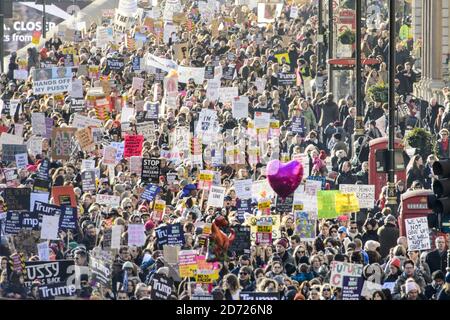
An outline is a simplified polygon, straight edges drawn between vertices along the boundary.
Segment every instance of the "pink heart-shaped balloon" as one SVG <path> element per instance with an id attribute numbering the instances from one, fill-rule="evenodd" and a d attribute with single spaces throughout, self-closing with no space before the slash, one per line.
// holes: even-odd
<path id="1" fill-rule="evenodd" d="M 274 191 L 283 199 L 284 199 L 290 195 L 296 190 L 300 183 L 303 177 L 303 167 L 302 163 L 296 160 L 293 160 L 285 164 L 282 163 L 278 160 L 271 160 L 267 166 L 267 178 L 269 183 Z"/>

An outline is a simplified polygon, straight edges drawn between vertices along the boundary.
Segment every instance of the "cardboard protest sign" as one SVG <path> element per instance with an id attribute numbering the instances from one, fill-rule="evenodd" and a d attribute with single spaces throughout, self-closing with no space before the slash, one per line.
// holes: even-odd
<path id="1" fill-rule="evenodd" d="M 57 283 L 50 283 L 45 285 L 41 285 L 38 287 L 39 293 L 39 299 L 44 300 L 52 300 L 56 298 L 57 297 L 68 297 L 75 296 L 77 288 L 74 284 L 68 284 L 65 282 L 59 282 Z"/>
<path id="2" fill-rule="evenodd" d="M 5 188 L 3 196 L 7 209 L 8 210 L 15 210 L 19 211 L 21 210 L 30 211 L 30 200 L 31 188 Z"/>
<path id="3" fill-rule="evenodd" d="M 265 301 L 274 300 L 280 300 L 280 294 L 277 292 L 246 292 L 242 291 L 244 292 L 240 292 L 240 300 L 248 300 L 246 301 L 255 300 Z"/>
<path id="4" fill-rule="evenodd" d="M 150 283 L 151 291 L 151 299 L 154 300 L 167 300 L 170 296 L 172 294 L 173 284 L 173 280 L 170 278 L 163 274 L 155 274 L 152 279 Z"/>
<path id="5" fill-rule="evenodd" d="M 75 132 L 75 136 L 80 146 L 83 151 L 91 151 L 95 148 L 94 143 L 93 136 L 91 132 L 90 128 L 85 128 L 79 130 Z"/>
<path id="6" fill-rule="evenodd" d="M 75 208 L 77 206 L 76 197 L 72 186 L 55 186 L 57 187 L 52 187 L 52 191 L 51 193 L 53 200 L 55 204 L 61 206 L 61 205 L 70 206 Z"/>
<path id="7" fill-rule="evenodd" d="M 179 260 L 178 258 L 181 246 L 170 246 L 166 245 L 164 246 L 163 247 L 163 255 L 168 264 L 178 264 Z"/>
<path id="8" fill-rule="evenodd" d="M 53 160 L 68 160 L 72 152 L 72 140 L 73 136 L 77 129 L 68 127 L 62 128 L 53 128 L 52 137 L 52 151 L 51 156 Z"/>
<path id="9" fill-rule="evenodd" d="M 49 249 L 50 249 L 47 242 L 42 242 L 37 245 L 38 249 L 38 251 L 39 259 L 42 261 L 48 261 L 49 259 Z"/>
<path id="10" fill-rule="evenodd" d="M 72 67 L 54 67 L 56 68 L 51 68 L 35 69 L 33 75 L 33 93 L 37 95 L 46 94 L 62 93 L 63 92 L 71 91 L 72 87 Z"/>
<path id="11" fill-rule="evenodd" d="M 335 218 L 340 215 L 339 214 L 336 210 L 335 196 L 340 192 L 337 190 L 325 190 L 327 191 L 320 190 L 317 194 L 318 216 L 319 219 L 331 219 Z"/>
<path id="12" fill-rule="evenodd" d="M 246 118 L 248 117 L 248 112 L 249 98 L 246 96 L 238 96 L 233 99 L 232 104 L 232 111 L 233 117 L 237 119 Z"/>
<path id="13" fill-rule="evenodd" d="M 343 287 L 344 276 L 353 277 L 362 277 L 363 265 L 344 262 L 332 261 L 330 265 L 331 272 L 330 281 L 330 285 L 341 288 Z"/>
<path id="14" fill-rule="evenodd" d="M 120 225 L 114 225 L 112 226 L 111 243 L 111 249 L 119 249 L 120 247 L 122 230 L 122 226 Z"/>
<path id="15" fill-rule="evenodd" d="M 103 149 L 103 163 L 107 165 L 115 165 L 118 151 L 117 150 L 117 149 L 112 146 L 105 146 Z"/>
<path id="16" fill-rule="evenodd" d="M 159 159 L 153 158 L 149 159 L 147 158 L 143 158 L 142 161 L 142 166 L 141 179 L 144 181 L 155 182 L 159 182 L 160 173 L 161 167 L 161 160 Z"/>
<path id="17" fill-rule="evenodd" d="M 46 240 L 58 240 L 58 233 L 60 216 L 56 215 L 54 216 L 44 215 L 42 220 L 41 233 L 40 238 Z"/>
<path id="18" fill-rule="evenodd" d="M 219 207 L 217 208 L 223 207 L 225 194 L 225 188 L 216 186 L 212 186 L 209 194 L 208 199 L 207 205 L 213 207 Z"/>
<path id="19" fill-rule="evenodd" d="M 96 202 L 100 204 L 103 204 L 110 207 L 115 208 L 119 207 L 120 205 L 120 196 L 109 195 L 105 194 L 97 194 L 96 197 Z"/>
<path id="20" fill-rule="evenodd" d="M 222 87 L 219 92 L 219 98 L 222 103 L 232 103 L 235 97 L 238 97 L 239 95 L 238 87 Z"/>
<path id="21" fill-rule="evenodd" d="M 105 259 L 101 259 L 90 256 L 89 261 L 89 267 L 91 272 L 92 278 L 95 282 L 109 288 L 111 287 L 111 262 Z"/>
<path id="22" fill-rule="evenodd" d="M 416 218 L 405 219 L 406 232 L 408 245 L 408 250 L 430 250 L 431 246 L 429 234 L 428 222 L 426 217 L 420 217 Z"/>
<path id="23" fill-rule="evenodd" d="M 375 185 L 349 184 L 339 184 L 339 190 L 343 193 L 349 193 L 354 192 L 359 202 L 360 209 L 366 208 L 369 209 L 373 208 L 375 203 Z"/>
<path id="24" fill-rule="evenodd" d="M 144 143 L 144 137 L 141 135 L 125 135 L 124 144 L 124 158 L 128 158 L 132 156 L 141 156 L 143 141 Z"/>
<path id="25" fill-rule="evenodd" d="M 83 192 L 94 191 L 96 191 L 96 181 L 95 170 L 85 170 L 81 172 L 81 176 L 82 188 Z"/>
<path id="26" fill-rule="evenodd" d="M 252 196 L 252 179 L 247 179 L 243 180 L 234 180 L 234 186 L 237 197 L 242 200 L 250 199 Z"/>
<path id="27" fill-rule="evenodd" d="M 140 247 L 144 245 L 146 240 L 144 224 L 129 224 L 128 227 L 128 245 L 131 246 L 136 246 Z"/>
<path id="28" fill-rule="evenodd" d="M 359 203 L 355 193 L 340 193 L 340 192 L 335 195 L 336 212 L 341 213 L 339 214 L 348 213 L 359 212 L 360 208 L 359 207 Z"/>
<path id="29" fill-rule="evenodd" d="M 175 59 L 181 61 L 186 59 L 190 59 L 190 55 L 188 42 L 184 42 L 182 43 L 177 43 L 173 45 L 173 47 L 175 54 Z"/>
<path id="30" fill-rule="evenodd" d="M 179 267 L 179 273 L 180 277 L 184 278 L 185 277 L 194 277 L 196 272 L 198 268 L 196 260 L 197 252 L 196 250 L 181 250 L 178 255 Z"/>

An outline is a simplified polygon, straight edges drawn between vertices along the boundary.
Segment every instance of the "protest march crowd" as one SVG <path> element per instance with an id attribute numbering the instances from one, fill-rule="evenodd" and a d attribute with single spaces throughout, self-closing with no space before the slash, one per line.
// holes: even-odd
<path id="1" fill-rule="evenodd" d="M 386 205 L 386 191 L 376 195 L 369 183 L 368 142 L 386 135 L 387 104 L 376 99 L 372 88 L 388 85 L 388 1 L 369 1 L 380 8 L 377 26 L 368 26 L 363 19 L 363 57 L 378 59 L 376 64 L 363 66 L 365 136 L 351 144 L 356 114 L 355 99 L 348 89 L 336 96 L 328 92 L 327 65 L 320 55 L 326 53 L 326 45 L 318 39 L 317 1 L 283 1 L 276 3 L 249 1 L 155 1 L 143 1 L 121 0 L 116 10 L 104 10 L 96 20 L 80 30 L 66 26 L 45 39 L 34 39 L 24 54 L 12 53 L 6 73 L 0 75 L 1 136 L 0 297 L 4 299 L 171 300 L 448 300 L 450 296 L 450 274 L 446 270 L 450 238 L 446 234 L 434 238 L 426 247 L 412 246 L 407 236 L 400 236 L 398 215 Z M 407 181 L 397 181 L 398 200 L 406 190 L 429 189 L 435 177 L 430 169 L 433 161 L 450 156 L 448 139 L 450 92 L 444 87 L 445 105 L 432 98 L 421 111 L 414 103 L 399 121 L 397 137 L 401 139 L 413 128 L 429 129 L 439 148 L 428 155 L 413 155 L 407 167 Z M 420 76 L 415 67 L 415 44 L 406 32 L 412 21 L 406 5 L 405 13 L 397 14 L 396 73 L 397 94 L 407 100 Z M 354 1 L 340 1 L 340 6 L 354 6 Z"/>

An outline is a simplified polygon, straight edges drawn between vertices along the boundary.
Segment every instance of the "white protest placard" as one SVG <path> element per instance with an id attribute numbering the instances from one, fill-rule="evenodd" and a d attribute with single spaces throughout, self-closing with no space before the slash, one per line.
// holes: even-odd
<path id="1" fill-rule="evenodd" d="M 59 221 L 60 217 L 59 215 L 51 216 L 47 215 L 43 215 L 42 222 L 41 234 L 40 238 L 44 240 L 58 240 L 58 235 Z"/>
<path id="2" fill-rule="evenodd" d="M 256 88 L 257 86 L 257 92 L 261 94 L 262 94 L 265 88 L 266 84 L 266 79 L 262 78 L 256 78 L 255 83 Z"/>
<path id="3" fill-rule="evenodd" d="M 122 109 L 120 121 L 121 123 L 128 122 L 129 122 L 130 117 L 134 116 L 134 113 L 135 109 L 133 108 L 127 107 L 123 107 Z"/>
<path id="4" fill-rule="evenodd" d="M 49 255 L 49 247 L 47 242 L 42 242 L 37 245 L 38 251 L 39 260 L 42 261 L 48 261 L 50 260 Z"/>
<path id="5" fill-rule="evenodd" d="M 224 187 L 212 186 L 209 194 L 207 206 L 216 207 L 218 208 L 223 207 L 224 202 L 225 192 L 226 191 Z"/>
<path id="6" fill-rule="evenodd" d="M 0 138 L 0 146 L 4 144 L 22 145 L 24 140 L 23 137 L 21 137 L 11 134 L 4 132 L 2 132 Z"/>
<path id="7" fill-rule="evenodd" d="M 122 232 L 122 226 L 120 225 L 114 225 L 112 226 L 111 245 L 111 249 L 120 249 L 121 238 Z"/>
<path id="8" fill-rule="evenodd" d="M 316 219 L 318 218 L 318 214 L 317 197 L 314 193 L 314 195 L 308 194 L 303 190 L 303 186 L 302 185 L 297 188 L 297 189 L 294 194 L 293 205 L 294 211 L 296 207 L 296 206 L 301 205 L 303 206 L 303 211 L 308 213 L 310 219 Z"/>
<path id="9" fill-rule="evenodd" d="M 249 97 L 247 96 L 238 96 L 240 97 L 235 97 L 232 102 L 232 113 L 234 118 L 237 119 L 246 118 L 248 117 L 248 113 Z"/>
<path id="10" fill-rule="evenodd" d="M 38 95 L 41 94 L 50 94 L 66 92 L 71 91 L 72 83 L 72 67 L 55 67 L 53 68 L 44 68 L 35 70 L 33 76 L 33 93 Z"/>
<path id="11" fill-rule="evenodd" d="M 30 137 L 27 142 L 27 146 L 28 150 L 31 155 L 37 155 L 42 153 L 42 144 L 43 138 L 38 136 L 33 135 L 33 136 Z"/>
<path id="12" fill-rule="evenodd" d="M 283 3 L 258 3 L 257 8 L 258 25 L 259 24 L 266 24 L 275 22 L 276 18 L 280 17 L 283 7 Z"/>
<path id="13" fill-rule="evenodd" d="M 109 206 L 113 208 L 119 207 L 120 205 L 120 196 L 109 195 L 105 194 L 97 194 L 96 197 L 96 202 L 99 204 Z"/>
<path id="14" fill-rule="evenodd" d="M 114 41 L 113 32 L 113 28 L 111 27 L 104 27 L 98 26 L 96 32 L 96 46 L 98 47 L 102 47 L 107 46 L 109 42 L 113 42 Z"/>
<path id="15" fill-rule="evenodd" d="M 146 81 L 142 78 L 137 77 L 133 77 L 132 82 L 132 88 L 138 90 L 143 90 L 144 86 L 144 81 Z"/>
<path id="16" fill-rule="evenodd" d="M 374 208 L 375 200 L 375 185 L 349 184 L 339 184 L 339 190 L 343 193 L 350 193 L 354 192 L 358 199 L 360 208 L 366 208 L 370 209 Z"/>
<path id="17" fill-rule="evenodd" d="M 343 288 L 343 277 L 345 276 L 358 277 L 362 276 L 363 265 L 359 264 L 355 264 L 344 262 L 332 261 L 330 265 L 331 272 L 330 281 L 330 285 L 336 287 Z"/>
<path id="18" fill-rule="evenodd" d="M 220 89 L 219 94 L 219 98 L 222 103 L 232 103 L 234 99 L 234 98 L 239 96 L 238 87 L 224 87 Z"/>
<path id="19" fill-rule="evenodd" d="M 69 92 L 70 97 L 75 98 L 82 98 L 84 97 L 83 92 L 83 84 L 81 79 L 76 79 L 72 81 L 72 87 L 70 93 Z"/>
<path id="20" fill-rule="evenodd" d="M 196 84 L 202 84 L 204 80 L 204 74 L 205 70 L 204 67 L 196 68 L 197 67 L 192 67 L 178 66 L 178 70 L 177 71 L 179 76 L 178 81 L 182 83 L 188 83 L 188 80 L 192 78 Z"/>
<path id="21" fill-rule="evenodd" d="M 213 131 L 214 127 L 214 123 L 216 122 L 217 118 L 217 112 L 214 110 L 206 109 L 202 109 L 200 113 L 196 128 L 196 132 L 197 136 L 200 136 L 205 133 Z"/>
<path id="22" fill-rule="evenodd" d="M 244 180 L 234 180 L 234 186 L 237 197 L 242 200 L 249 199 L 252 197 L 252 179 L 248 179 Z"/>
<path id="23" fill-rule="evenodd" d="M 13 78 L 17 80 L 27 80 L 29 75 L 27 70 L 25 69 L 15 69 L 13 72 Z"/>
<path id="24" fill-rule="evenodd" d="M 145 239 L 146 241 L 144 224 L 129 224 L 128 227 L 128 246 L 137 246 L 139 247 L 145 245 Z"/>
<path id="25" fill-rule="evenodd" d="M 28 164 L 28 158 L 27 153 L 19 153 L 21 154 L 16 154 L 15 157 L 16 167 L 19 169 L 26 168 Z"/>
<path id="26" fill-rule="evenodd" d="M 270 113 L 262 112 L 255 112 L 254 117 L 254 126 L 256 129 L 260 129 L 269 128 L 270 122 Z"/>
<path id="27" fill-rule="evenodd" d="M 49 193 L 47 192 L 41 192 L 37 193 L 35 192 L 31 192 L 30 195 L 30 210 L 34 210 L 34 205 L 36 201 L 39 202 L 48 203 L 49 197 Z"/>
<path id="28" fill-rule="evenodd" d="M 95 169 L 95 160 L 91 159 L 82 159 L 81 171 L 82 170 L 91 170 Z"/>
<path id="29" fill-rule="evenodd" d="M 14 126 L 14 135 L 21 136 L 23 135 L 24 124 L 15 123 Z"/>
<path id="30" fill-rule="evenodd" d="M 314 180 L 306 180 L 305 185 L 305 193 L 312 196 L 316 196 L 318 191 L 320 191 L 322 187 L 322 181 Z"/>
<path id="31" fill-rule="evenodd" d="M 177 27 L 174 25 L 170 23 L 166 23 L 164 27 L 163 39 L 164 43 L 168 44 L 170 40 L 170 38 L 172 38 L 176 37 Z M 173 39 L 172 40 L 173 42 Z"/>
<path id="32" fill-rule="evenodd" d="M 372 299 L 373 293 L 376 291 L 381 291 L 383 288 L 384 287 L 380 284 L 369 281 L 365 280 L 363 286 L 361 293 L 361 296 L 366 298 L 367 299 Z"/>
<path id="33" fill-rule="evenodd" d="M 428 222 L 426 217 L 419 217 L 417 218 L 405 219 L 406 232 L 407 236 L 408 250 L 427 250 L 431 248 L 429 233 Z"/>
<path id="34" fill-rule="evenodd" d="M 290 18 L 293 19 L 297 19 L 298 17 L 298 7 L 296 6 L 291 6 L 290 13 Z"/>
<path id="35" fill-rule="evenodd" d="M 85 116 L 81 115 L 77 112 L 75 115 L 71 126 L 79 129 L 83 129 L 87 127 L 101 127 L 102 125 L 102 121 L 98 119 L 92 118 Z"/>
<path id="36" fill-rule="evenodd" d="M 32 130 L 33 134 L 43 136 L 47 135 L 46 134 L 46 129 L 45 114 L 40 112 L 33 112 L 31 115 Z"/>
<path id="37" fill-rule="evenodd" d="M 219 99 L 219 91 L 221 84 L 220 79 L 210 79 L 212 80 L 207 80 L 207 84 L 206 97 L 209 101 L 215 101 Z"/>
<path id="38" fill-rule="evenodd" d="M 109 165 L 113 165 L 117 162 L 116 161 L 118 150 L 112 146 L 105 146 L 103 150 L 103 164 Z"/>
<path id="39" fill-rule="evenodd" d="M 275 193 L 269 183 L 267 179 L 263 179 L 265 180 L 253 181 L 252 184 L 252 198 L 254 198 L 258 200 L 261 198 L 269 197 L 273 198 L 275 197 Z"/>

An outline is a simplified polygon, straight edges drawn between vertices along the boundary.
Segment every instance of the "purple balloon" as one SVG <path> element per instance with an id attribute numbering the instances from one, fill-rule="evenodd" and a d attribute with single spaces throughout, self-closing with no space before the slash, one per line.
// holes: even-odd
<path id="1" fill-rule="evenodd" d="M 282 163 L 278 160 L 271 160 L 267 166 L 267 178 L 269 183 L 274 191 L 283 199 L 285 199 L 295 191 L 300 184 L 303 177 L 303 167 L 302 163 L 296 160 L 293 160 L 285 164 Z"/>

